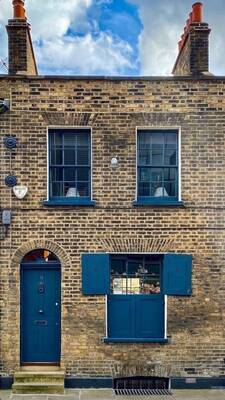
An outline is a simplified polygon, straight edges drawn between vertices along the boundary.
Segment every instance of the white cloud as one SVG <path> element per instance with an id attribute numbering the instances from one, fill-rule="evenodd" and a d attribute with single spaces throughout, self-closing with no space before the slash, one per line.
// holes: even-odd
<path id="1" fill-rule="evenodd" d="M 59 38 L 66 34 L 68 28 L 74 26 L 78 30 L 88 29 L 87 18 L 87 12 L 94 0 L 47 0 L 43 3 L 38 0 L 31 0 L 26 2 L 27 15 L 29 16 L 29 21 L 32 26 L 32 34 L 34 39 L 44 39 Z"/>
<path id="2" fill-rule="evenodd" d="M 90 23 L 87 15 L 90 8 L 96 0 L 46 0 L 26 0 L 26 13 L 32 28 L 32 34 L 37 62 L 40 73 L 49 74 L 49 73 L 60 74 L 123 74 L 125 69 L 133 67 L 130 60 L 132 53 L 132 49 L 126 41 L 121 40 L 117 37 L 109 32 L 105 33 L 99 31 L 98 22 L 93 20 Z M 3 39 L 3 45 L 0 50 L 0 58 L 6 56 L 7 39 L 5 31 L 5 26 L 12 13 L 11 0 L 0 0 L 1 11 L 0 18 L 0 33 Z M 80 36 L 73 35 L 67 36 L 68 30 L 75 32 L 80 32 Z M 112 0 L 97 0 L 102 5 L 110 2 Z M 95 26 L 95 34 L 91 33 L 93 26 Z"/>
<path id="3" fill-rule="evenodd" d="M 101 74 L 116 75 L 122 73 L 125 68 L 131 68 L 132 66 L 129 60 L 132 50 L 130 46 L 126 42 L 115 40 L 109 35 L 102 32 L 94 39 L 89 33 L 83 37 L 71 37 L 59 38 L 52 40 L 45 40 L 41 48 L 37 48 L 37 54 L 39 61 L 42 66 L 43 73 L 49 69 L 55 74 L 71 74 L 75 73 L 82 74 Z"/>

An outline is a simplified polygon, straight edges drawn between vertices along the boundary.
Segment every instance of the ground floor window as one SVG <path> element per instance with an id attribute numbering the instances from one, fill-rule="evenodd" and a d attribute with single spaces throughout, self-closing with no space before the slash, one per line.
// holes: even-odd
<path id="1" fill-rule="evenodd" d="M 82 255 L 82 286 L 83 294 L 88 295 L 106 295 L 106 336 L 105 341 L 116 342 L 139 342 L 143 341 L 150 342 L 167 342 L 166 316 L 167 308 L 167 295 L 178 296 L 187 296 L 191 295 L 191 280 L 192 258 L 191 254 L 164 253 L 166 254 L 151 254 L 129 253 L 125 254 L 93 253 L 87 253 Z"/>
<path id="2" fill-rule="evenodd" d="M 161 285 L 161 267 L 162 255 L 131 255 L 115 255 L 111 256 L 111 292 L 114 294 L 159 294 Z"/>

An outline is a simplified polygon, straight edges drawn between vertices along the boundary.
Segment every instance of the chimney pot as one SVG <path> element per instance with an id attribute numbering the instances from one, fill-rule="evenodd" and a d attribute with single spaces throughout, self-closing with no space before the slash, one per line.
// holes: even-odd
<path id="1" fill-rule="evenodd" d="M 12 1 L 13 7 L 13 12 L 14 10 L 13 17 L 14 19 L 18 19 L 16 18 L 22 19 L 26 19 L 24 4 L 24 0 L 14 0 Z"/>
<path id="2" fill-rule="evenodd" d="M 194 3 L 192 6 L 193 11 L 192 12 L 192 22 L 195 23 L 201 23 L 203 20 L 203 4 L 200 2 L 196 2 L 198 3 Z"/>

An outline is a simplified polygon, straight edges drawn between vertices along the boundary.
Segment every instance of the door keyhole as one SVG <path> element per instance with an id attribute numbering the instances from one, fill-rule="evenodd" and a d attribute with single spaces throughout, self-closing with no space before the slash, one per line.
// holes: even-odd
<path id="1" fill-rule="evenodd" d="M 38 292 L 41 294 L 43 294 L 45 290 L 44 283 L 42 282 L 40 282 L 38 286 Z"/>

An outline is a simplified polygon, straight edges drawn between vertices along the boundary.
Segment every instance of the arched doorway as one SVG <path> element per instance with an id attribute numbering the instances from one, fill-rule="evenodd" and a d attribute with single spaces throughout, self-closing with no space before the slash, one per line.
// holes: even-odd
<path id="1" fill-rule="evenodd" d="M 24 256 L 21 263 L 20 274 L 21 312 L 21 326 L 20 343 L 21 364 L 60 364 L 61 320 L 61 268 L 59 260 L 52 252 L 46 249 L 35 249 L 28 253 Z"/>

